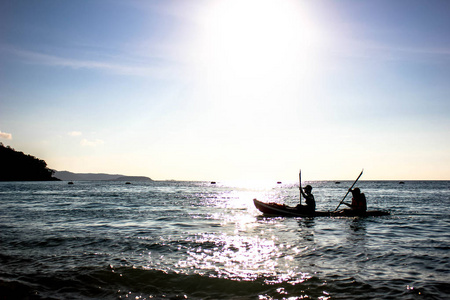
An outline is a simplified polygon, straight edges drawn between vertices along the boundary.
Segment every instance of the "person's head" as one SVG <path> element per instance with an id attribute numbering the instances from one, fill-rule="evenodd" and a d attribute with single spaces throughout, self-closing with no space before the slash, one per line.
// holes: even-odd
<path id="1" fill-rule="evenodd" d="M 307 193 L 311 193 L 312 189 L 312 186 L 311 185 L 307 185 L 304 189 L 305 192 Z"/>
<path id="2" fill-rule="evenodd" d="M 359 188 L 355 188 L 352 190 L 352 194 L 355 195 L 359 195 L 361 193 Z"/>

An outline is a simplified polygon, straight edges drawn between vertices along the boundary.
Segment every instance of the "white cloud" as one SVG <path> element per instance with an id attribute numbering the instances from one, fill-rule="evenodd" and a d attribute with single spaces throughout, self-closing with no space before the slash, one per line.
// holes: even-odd
<path id="1" fill-rule="evenodd" d="M 12 138 L 12 134 L 8 133 L 5 133 L 0 131 L 0 138 L 7 139 L 7 140 L 11 140 Z"/>
<path id="2" fill-rule="evenodd" d="M 92 141 L 90 141 L 86 139 L 82 139 L 80 143 L 83 146 L 94 147 L 99 146 L 104 144 L 104 141 L 99 139 L 96 139 Z"/>
<path id="3" fill-rule="evenodd" d="M 81 132 L 77 131 L 71 131 L 73 132 L 69 132 L 68 135 L 71 136 L 80 136 L 83 134 Z"/>

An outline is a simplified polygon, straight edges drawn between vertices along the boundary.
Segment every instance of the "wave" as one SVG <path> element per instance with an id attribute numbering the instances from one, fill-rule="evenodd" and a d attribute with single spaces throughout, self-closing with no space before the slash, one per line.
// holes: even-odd
<path id="1" fill-rule="evenodd" d="M 378 298 L 389 299 L 415 299 L 421 296 L 428 299 L 438 299 L 450 291 L 448 285 L 444 282 L 432 282 L 427 288 L 427 293 L 422 289 L 409 286 L 407 282 L 399 279 L 390 281 L 380 280 L 365 282 L 352 277 L 341 277 L 336 275 L 328 278 L 320 278 L 314 275 L 309 278 L 280 280 L 276 277 L 260 276 L 251 280 L 238 280 L 231 278 L 218 277 L 214 274 L 186 274 L 169 271 L 130 267 L 118 267 L 106 266 L 100 268 L 86 267 L 46 274 L 31 274 L 17 278 L 10 278 L 4 274 L 0 274 L 0 293 L 3 299 L 116 299 L 120 298 L 149 299 L 295 299 L 315 298 L 326 299 L 374 299 Z"/>

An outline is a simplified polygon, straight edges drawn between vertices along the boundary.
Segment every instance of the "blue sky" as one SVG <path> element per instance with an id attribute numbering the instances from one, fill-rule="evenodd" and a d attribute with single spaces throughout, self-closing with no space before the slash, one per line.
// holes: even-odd
<path id="1" fill-rule="evenodd" d="M 147 176 L 157 179 L 206 180 L 295 180 L 298 169 L 302 167 L 304 179 L 352 179 L 365 167 L 364 179 L 450 179 L 450 1 L 277 1 L 273 0 L 183 1 L 166 0 L 162 1 L 1 1 L 0 6 L 0 141 L 4 144 L 46 160 L 50 168 L 78 172 L 100 172 Z"/>

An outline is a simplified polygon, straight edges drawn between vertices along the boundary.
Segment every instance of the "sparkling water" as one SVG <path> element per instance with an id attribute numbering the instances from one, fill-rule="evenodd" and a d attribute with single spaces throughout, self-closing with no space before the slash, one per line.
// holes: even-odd
<path id="1" fill-rule="evenodd" d="M 446 299 L 450 293 L 450 181 L 406 181 L 403 185 L 396 181 L 362 181 L 357 184 L 366 195 L 369 210 L 376 209 L 390 210 L 391 216 L 361 218 L 331 217 L 300 218 L 264 217 L 253 205 L 252 198 L 295 206 L 299 201 L 298 183 L 227 183 L 160 181 L 127 184 L 123 182 L 89 181 L 69 185 L 65 182 L 0 182 L 0 293 L 2 299 L 120 299 L 419 299 Z M 353 182 L 311 182 L 318 210 L 334 210 Z"/>

